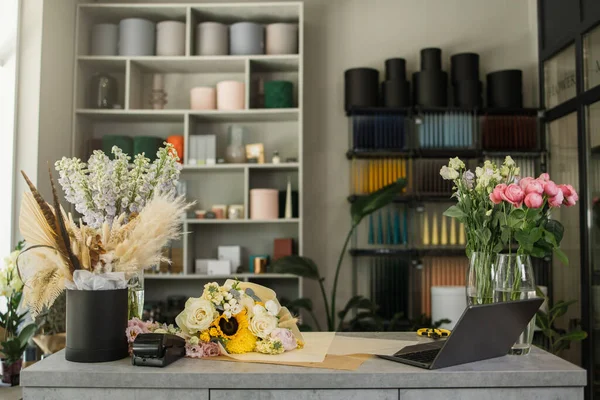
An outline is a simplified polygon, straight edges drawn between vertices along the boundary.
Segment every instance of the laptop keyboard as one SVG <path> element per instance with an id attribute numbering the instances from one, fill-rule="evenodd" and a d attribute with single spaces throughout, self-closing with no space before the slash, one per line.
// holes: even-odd
<path id="1" fill-rule="evenodd" d="M 420 363 L 426 364 L 430 364 L 433 362 L 440 350 L 441 349 L 430 349 L 432 350 L 427 350 L 409 353 L 401 354 L 396 354 L 395 357 L 404 359 Z"/>

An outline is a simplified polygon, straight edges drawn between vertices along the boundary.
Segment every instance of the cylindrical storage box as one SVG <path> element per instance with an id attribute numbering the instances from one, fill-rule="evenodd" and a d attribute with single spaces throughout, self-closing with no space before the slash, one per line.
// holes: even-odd
<path id="1" fill-rule="evenodd" d="M 218 83 L 216 88 L 217 94 L 217 109 L 222 110 L 239 110 L 245 108 L 245 83 L 234 81 L 223 81 Z"/>
<path id="2" fill-rule="evenodd" d="M 196 87 L 191 89 L 190 94 L 190 108 L 193 110 L 205 110 L 216 109 L 216 89 L 211 87 Z"/>
<path id="3" fill-rule="evenodd" d="M 290 108 L 294 107 L 293 90 L 293 83 L 289 81 L 269 81 L 264 83 L 264 90 L 265 108 Z"/>
<path id="4" fill-rule="evenodd" d="M 393 58 L 385 60 L 385 73 L 386 81 L 406 81 L 406 63 L 405 59 L 401 58 Z"/>
<path id="5" fill-rule="evenodd" d="M 184 22 L 174 21 L 163 21 L 156 24 L 156 55 L 161 56 L 181 56 L 185 55 L 185 38 L 186 26 Z"/>
<path id="6" fill-rule="evenodd" d="M 115 24 L 97 24 L 92 27 L 90 49 L 90 55 L 97 56 L 116 56 L 118 53 L 119 26 Z"/>
<path id="7" fill-rule="evenodd" d="M 452 330 L 453 329 L 467 306 L 464 286 L 433 286 L 431 289 L 431 317 L 434 322 L 443 319 L 449 319 L 451 322 L 447 324 L 442 324 L 441 328 Z"/>
<path id="8" fill-rule="evenodd" d="M 523 104 L 522 85 L 522 70 L 503 70 L 487 74 L 487 81 L 488 107 L 495 108 L 522 108 Z"/>
<path id="9" fill-rule="evenodd" d="M 382 103 L 384 107 L 394 108 L 409 107 L 410 105 L 410 86 L 409 82 L 402 80 L 390 80 L 382 82 Z"/>
<path id="10" fill-rule="evenodd" d="M 128 18 L 120 21 L 119 28 L 119 55 L 124 56 L 145 56 L 154 55 L 155 45 L 155 23 L 149 20 L 138 18 Z"/>
<path id="11" fill-rule="evenodd" d="M 347 111 L 354 107 L 375 107 L 378 105 L 379 93 L 379 73 L 376 69 L 368 68 L 355 68 L 346 70 L 344 74 L 345 82 L 345 110 Z"/>
<path id="12" fill-rule="evenodd" d="M 163 140 L 159 138 L 146 136 L 139 136 L 134 138 L 133 147 L 133 156 L 144 153 L 145 157 L 153 161 L 156 159 L 158 150 L 161 146 Z"/>
<path id="13" fill-rule="evenodd" d="M 298 25 L 290 23 L 274 23 L 266 26 L 266 54 L 298 54 Z"/>
<path id="14" fill-rule="evenodd" d="M 475 53 L 459 53 L 461 54 L 456 54 L 451 57 L 451 75 L 452 83 L 455 84 L 460 81 L 479 81 L 479 55 Z"/>
<path id="15" fill-rule="evenodd" d="M 421 50 L 420 54 L 421 58 L 421 71 L 430 71 L 428 70 L 437 71 L 441 71 L 441 49 L 437 48 L 426 48 Z"/>
<path id="16" fill-rule="evenodd" d="M 443 71 L 428 70 L 424 71 L 420 71 L 417 75 L 416 90 L 416 97 L 414 100 L 415 105 L 426 107 L 443 107 L 447 106 L 447 73 Z"/>
<path id="17" fill-rule="evenodd" d="M 122 359 L 128 356 L 128 345 L 126 335 L 128 320 L 128 288 L 115 290 L 67 290 L 66 299 L 66 343 L 65 358 L 69 361 L 90 363 L 112 361 Z"/>
<path id="18" fill-rule="evenodd" d="M 274 189 L 250 189 L 250 219 L 260 220 L 265 219 L 277 219 L 279 212 L 279 192 Z"/>
<path id="19" fill-rule="evenodd" d="M 111 151 L 113 146 L 116 146 L 122 150 L 122 152 L 131 156 L 133 155 L 133 141 L 131 137 L 119 135 L 104 135 L 102 138 L 102 151 L 112 159 L 114 159 L 114 156 Z"/>
<path id="20" fill-rule="evenodd" d="M 482 97 L 482 85 L 480 81 L 476 80 L 460 80 L 455 83 L 454 88 L 454 105 L 458 107 L 467 108 L 480 108 L 483 106 Z"/>
<path id="21" fill-rule="evenodd" d="M 184 136 L 180 135 L 170 135 L 172 136 L 167 137 L 166 142 L 173 145 L 174 149 L 177 154 L 180 163 L 183 163 L 184 153 Z"/>
<path id="22" fill-rule="evenodd" d="M 204 22 L 197 25 L 196 31 L 195 54 L 198 55 L 229 55 L 229 27 L 224 24 L 216 22 Z"/>
<path id="23" fill-rule="evenodd" d="M 249 22 L 241 22 L 230 25 L 230 51 L 231 55 L 243 55 L 264 54 L 264 27 L 260 24 Z"/>

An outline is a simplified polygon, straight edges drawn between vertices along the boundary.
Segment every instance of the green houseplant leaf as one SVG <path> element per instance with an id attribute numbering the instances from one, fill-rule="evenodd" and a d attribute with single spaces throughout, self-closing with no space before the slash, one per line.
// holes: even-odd
<path id="1" fill-rule="evenodd" d="M 354 226 L 358 225 L 364 217 L 378 210 L 393 201 L 396 196 L 402 192 L 406 185 L 406 181 L 403 179 L 399 179 L 399 180 L 372 193 L 363 197 L 358 198 L 351 206 L 351 212 L 352 222 Z"/>
<path id="2" fill-rule="evenodd" d="M 283 257 L 274 262 L 273 268 L 276 273 L 280 273 L 291 274 L 315 280 L 321 279 L 317 266 L 310 258 L 292 255 Z"/>

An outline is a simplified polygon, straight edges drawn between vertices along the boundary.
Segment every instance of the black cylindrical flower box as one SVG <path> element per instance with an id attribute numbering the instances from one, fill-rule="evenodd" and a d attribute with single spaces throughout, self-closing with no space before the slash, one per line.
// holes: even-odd
<path id="1" fill-rule="evenodd" d="M 118 360 L 128 356 L 128 345 L 125 332 L 127 328 L 128 318 L 128 288 L 113 290 L 67 290 L 66 301 L 66 345 L 65 358 L 69 361 L 92 363 Z"/>
<path id="2" fill-rule="evenodd" d="M 384 107 L 393 108 L 401 108 L 410 106 L 410 83 L 404 80 L 388 80 L 383 82 L 382 83 L 382 103 Z"/>
<path id="3" fill-rule="evenodd" d="M 420 65 L 421 67 L 421 71 L 441 71 L 441 49 L 437 48 L 425 48 L 420 51 L 421 60 Z"/>
<path id="4" fill-rule="evenodd" d="M 463 80 L 456 82 L 454 88 L 454 105 L 458 107 L 467 108 L 480 108 L 483 106 L 482 93 L 482 83 L 478 80 Z"/>
<path id="5" fill-rule="evenodd" d="M 416 96 L 414 100 L 415 105 L 426 107 L 447 107 L 447 73 L 443 71 L 426 70 L 428 71 L 421 71 L 416 74 L 416 81 L 414 81 Z"/>
<path id="6" fill-rule="evenodd" d="M 479 81 L 479 55 L 475 53 L 459 53 L 461 54 L 456 54 L 451 57 L 451 75 L 452 83 L 455 84 L 461 81 Z"/>
<path id="7" fill-rule="evenodd" d="M 375 107 L 378 105 L 379 93 L 379 73 L 376 69 L 368 68 L 354 68 L 345 71 L 345 110 L 347 111 L 353 107 Z"/>
<path id="8" fill-rule="evenodd" d="M 386 81 L 406 81 L 406 63 L 405 59 L 401 58 L 393 58 L 385 60 L 385 73 Z"/>
<path id="9" fill-rule="evenodd" d="M 495 108 L 521 108 L 523 104 L 522 83 L 522 70 L 503 70 L 491 73 L 487 75 L 487 85 L 488 107 Z"/>

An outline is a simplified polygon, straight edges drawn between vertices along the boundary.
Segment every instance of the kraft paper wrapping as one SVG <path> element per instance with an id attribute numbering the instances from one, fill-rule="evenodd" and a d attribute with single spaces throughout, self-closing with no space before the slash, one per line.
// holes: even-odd
<path id="1" fill-rule="evenodd" d="M 272 364 L 341 370 L 348 370 L 352 371 L 358 369 L 364 362 L 375 354 L 382 354 L 391 355 L 407 346 L 417 344 L 417 341 L 406 341 L 362 338 L 341 336 L 335 336 L 335 332 L 305 332 L 304 335 L 306 344 L 304 349 L 287 352 L 277 355 L 266 355 L 258 353 L 230 354 L 217 357 L 210 360 L 218 360 L 238 362 L 248 362 Z"/>

